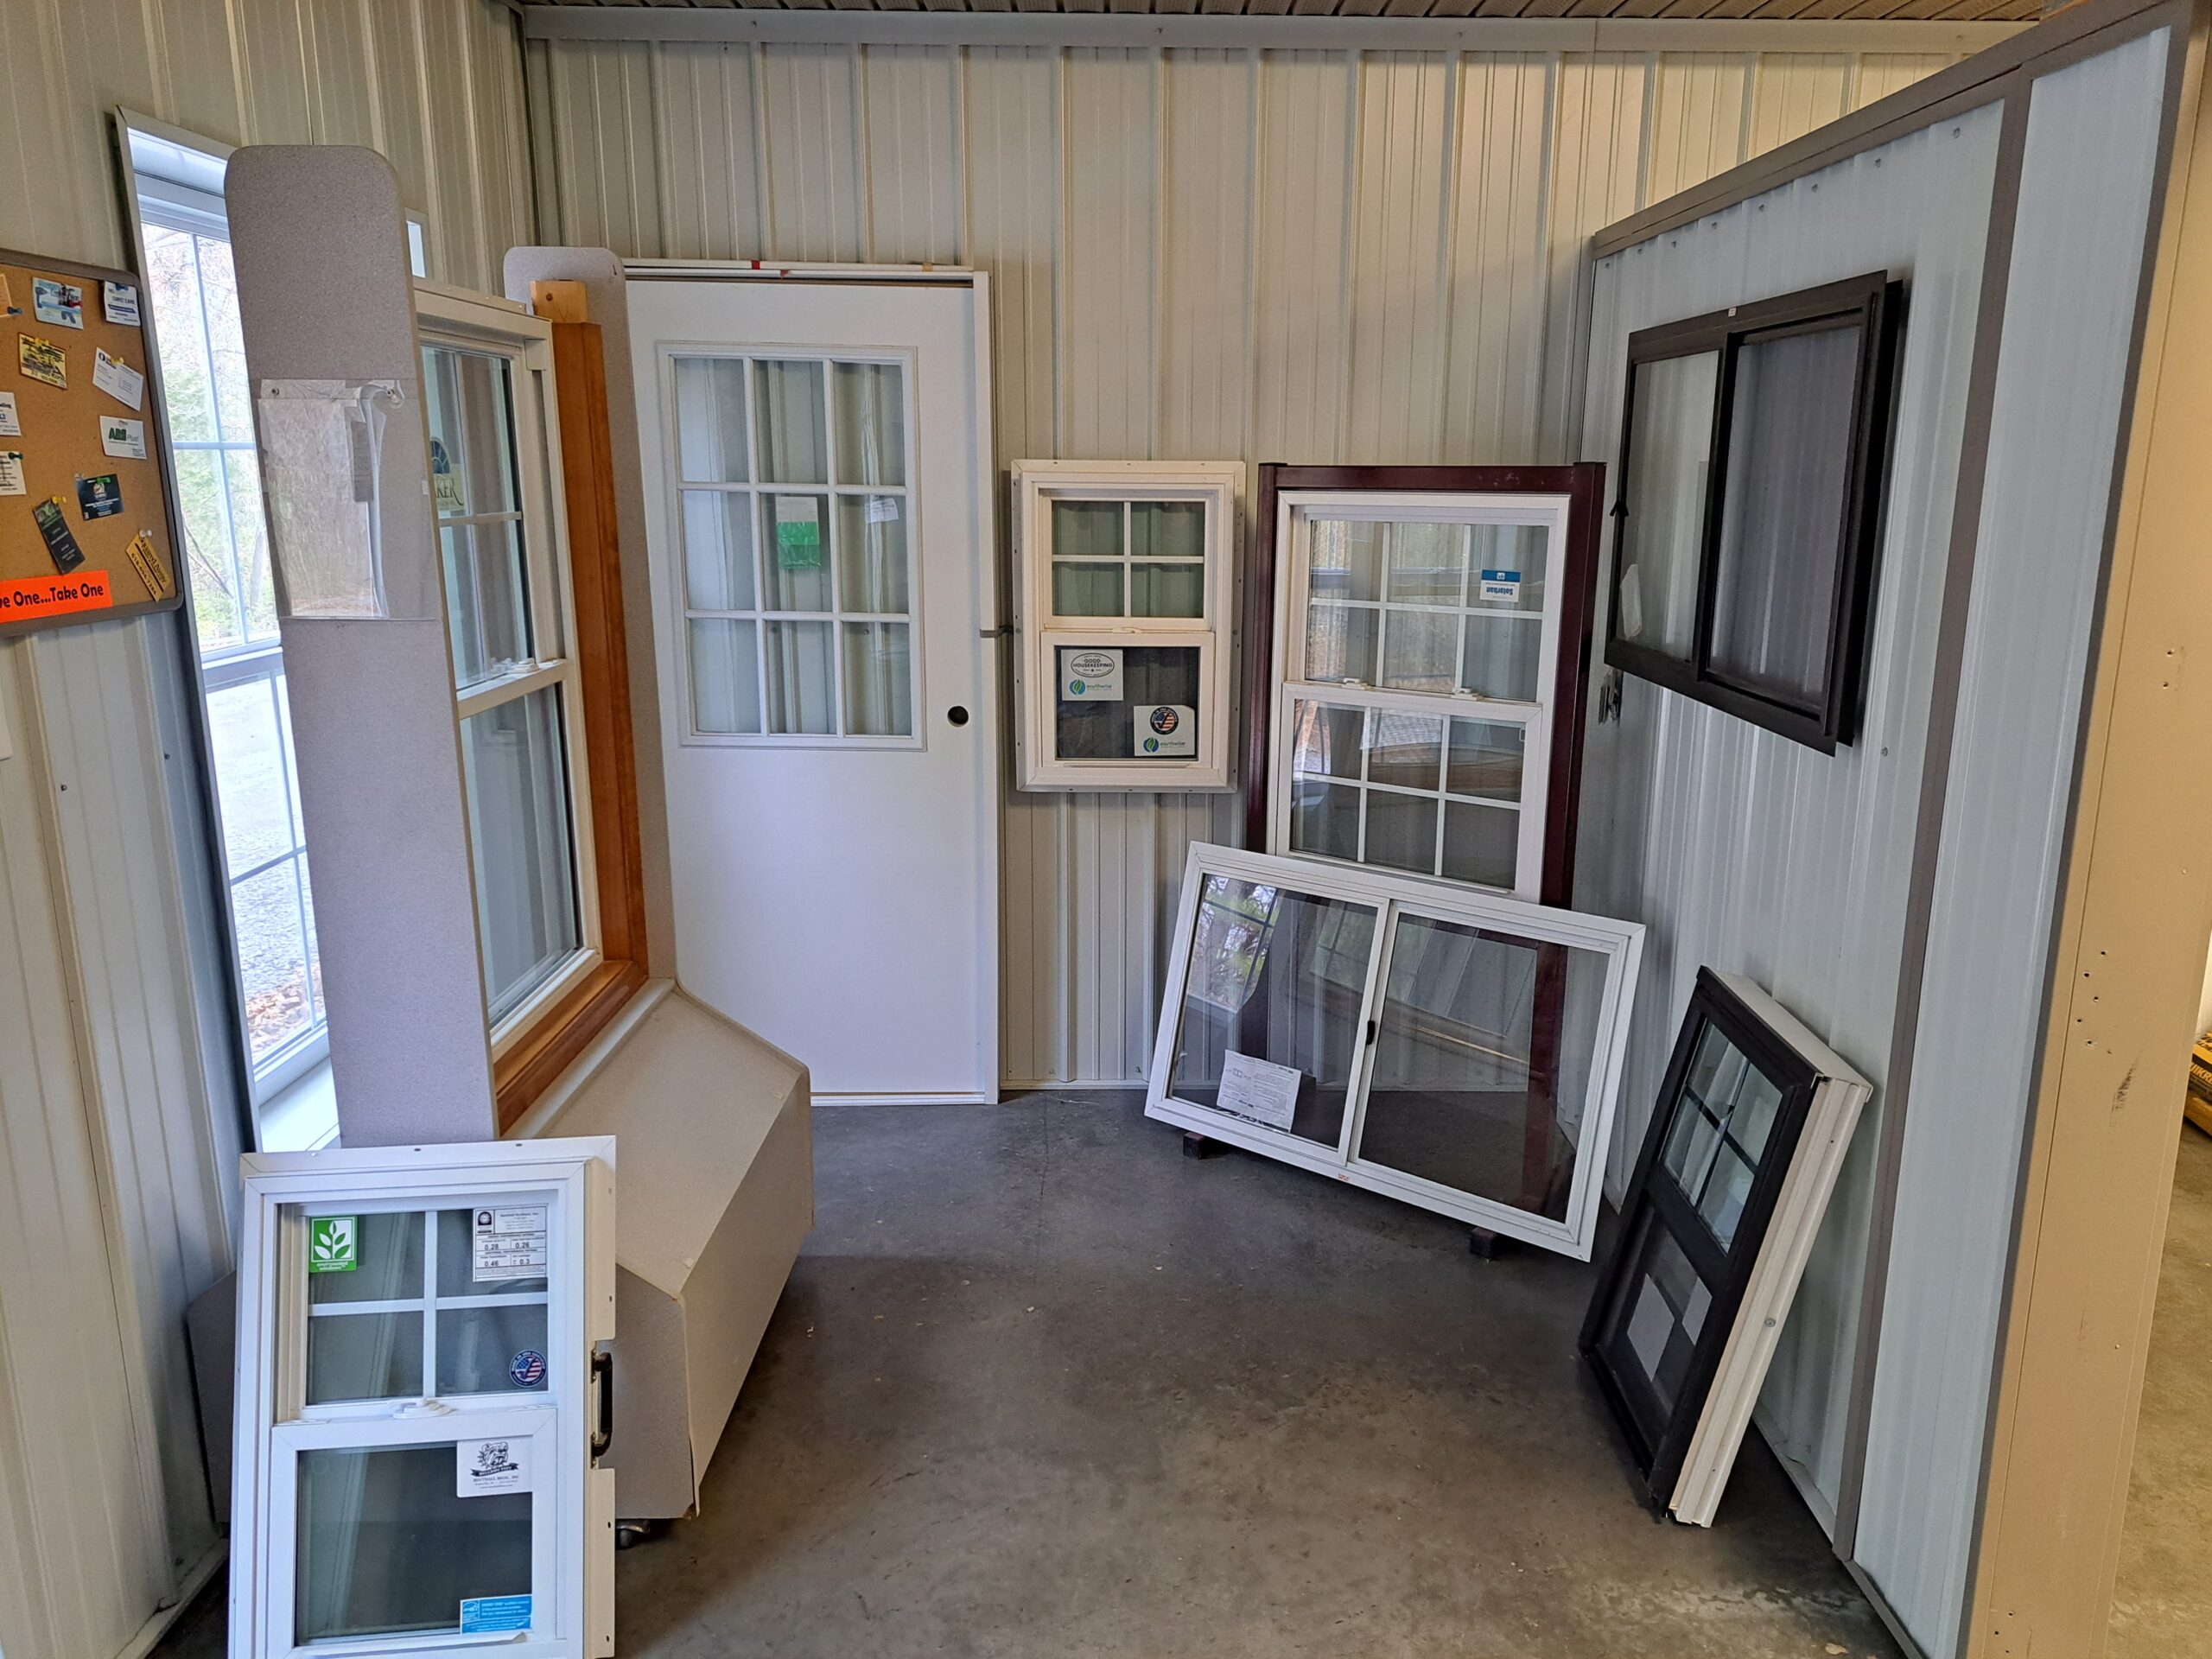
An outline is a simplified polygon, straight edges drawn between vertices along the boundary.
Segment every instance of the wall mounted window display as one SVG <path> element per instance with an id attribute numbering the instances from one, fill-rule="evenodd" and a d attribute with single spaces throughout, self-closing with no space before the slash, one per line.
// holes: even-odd
<path id="1" fill-rule="evenodd" d="M 1229 787 L 1232 682 L 1230 619 L 1235 584 L 1236 499 L 1243 464 L 1023 461 L 1014 466 L 1017 652 L 1017 774 L 1022 789 L 1185 791 Z"/>
<path id="2" fill-rule="evenodd" d="M 1601 1178 L 1643 931 L 1640 926 L 1382 872 L 1198 844 L 1191 847 L 1148 1094 L 1147 1116 L 1377 1191 L 1491 1230 L 1586 1260 L 1592 1252 Z"/>
<path id="3" fill-rule="evenodd" d="M 1871 1085 L 1770 995 L 1747 979 L 1700 969 L 1624 1207 L 1624 1224 L 1588 1313 L 1580 1344 L 1620 1421 L 1654 1501 L 1686 1522 L 1709 1526 Z"/>
<path id="4" fill-rule="evenodd" d="M 1872 588 L 1903 286 L 1881 272 L 1636 332 L 1629 339 L 1609 664 L 1827 753 L 1853 738 Z"/>

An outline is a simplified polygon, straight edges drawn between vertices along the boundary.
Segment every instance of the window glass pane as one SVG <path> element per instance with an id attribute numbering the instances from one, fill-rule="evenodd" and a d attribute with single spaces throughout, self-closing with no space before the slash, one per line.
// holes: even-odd
<path id="1" fill-rule="evenodd" d="M 1358 1157 L 1557 1221 L 1566 1217 L 1606 968 L 1604 953 L 1417 915 L 1404 915 L 1395 926 Z"/>
<path id="2" fill-rule="evenodd" d="M 1196 618 L 1203 616 L 1205 573 L 1203 563 L 1132 563 L 1129 568 L 1129 615 L 1135 617 L 1171 618 Z"/>
<path id="3" fill-rule="evenodd" d="M 744 378 L 746 365 L 742 359 L 683 356 L 674 359 L 677 404 L 677 430 L 680 475 L 683 480 L 697 482 L 742 482 L 748 477 Z"/>
<path id="4" fill-rule="evenodd" d="M 1449 694 L 1459 684 L 1459 617 L 1455 614 L 1394 609 L 1386 613 L 1382 672 L 1379 683 L 1387 688 Z"/>
<path id="5" fill-rule="evenodd" d="M 842 622 L 845 726 L 848 734 L 872 735 L 911 735 L 912 732 L 911 652 L 908 625 L 903 623 Z"/>
<path id="6" fill-rule="evenodd" d="M 1365 710 L 1357 708 L 1331 705 L 1300 700 L 1293 705 L 1293 771 L 1297 775 L 1316 774 L 1357 779 L 1362 775 Z"/>
<path id="7" fill-rule="evenodd" d="M 1122 502 L 1055 499 L 1052 505 L 1052 552 L 1054 558 L 1119 559 L 1123 556 L 1122 537 L 1124 505 Z"/>
<path id="8" fill-rule="evenodd" d="M 236 543 L 236 556 L 246 635 L 250 641 L 276 641 L 278 632 L 268 546 L 264 532 L 257 454 L 252 448 L 226 449 L 222 461 L 231 506 L 230 527 Z"/>
<path id="9" fill-rule="evenodd" d="M 257 1065 L 309 1030 L 316 1021 L 308 980 L 304 915 L 294 861 L 289 860 L 233 884 L 230 894 L 251 1058 Z"/>
<path id="10" fill-rule="evenodd" d="M 292 804 L 286 774 L 286 756 L 279 728 L 276 685 L 273 680 L 258 677 L 210 690 L 206 699 L 209 736 L 228 872 L 237 878 L 296 846 Z"/>
<path id="11" fill-rule="evenodd" d="M 1350 1077 L 1361 1039 L 1359 995 L 1371 952 L 1376 912 L 1370 907 L 1217 874 L 1204 876 L 1168 1085 L 1173 1097 L 1199 1105 L 1218 1106 L 1225 1071 L 1249 1071 L 1249 1066 L 1229 1065 L 1232 1055 L 1294 1073 L 1260 1071 L 1295 1093 L 1290 1111 L 1257 1119 L 1309 1140 L 1334 1147 L 1340 1139 Z"/>
<path id="12" fill-rule="evenodd" d="M 770 621 L 765 625 L 767 689 L 767 729 L 773 734 L 826 734 L 835 731 L 831 624 L 826 621 Z"/>
<path id="13" fill-rule="evenodd" d="M 897 495 L 842 496 L 837 502 L 839 586 L 841 607 L 847 612 L 903 615 L 910 611 L 905 499 Z"/>
<path id="14" fill-rule="evenodd" d="M 1456 718 L 1452 723 L 1446 787 L 1452 794 L 1505 801 L 1519 801 L 1522 793 L 1527 728 L 1522 725 Z"/>
<path id="15" fill-rule="evenodd" d="M 306 1403 L 312 1405 L 346 1401 L 422 1397 L 424 1393 L 423 1373 L 423 1313 L 418 1309 L 405 1312 L 357 1313 L 308 1318 L 307 1324 Z"/>
<path id="16" fill-rule="evenodd" d="M 226 511 L 227 487 L 219 451 L 187 449 L 174 453 L 179 493 L 178 505 L 186 542 L 199 648 L 203 655 L 242 643 L 245 636 Z"/>
<path id="17" fill-rule="evenodd" d="M 1139 501 L 1130 504 L 1129 553 L 1132 558 L 1202 560 L 1205 550 L 1205 503 L 1197 501 Z"/>
<path id="18" fill-rule="evenodd" d="M 532 1496 L 512 1491 L 461 1497 L 457 1491 L 456 1446 L 450 1441 L 402 1447 L 313 1449 L 298 1453 L 295 1641 L 299 1643 L 406 1632 L 456 1631 L 462 1599 L 531 1593 Z"/>
<path id="19" fill-rule="evenodd" d="M 1638 1227 L 1633 1246 L 1635 1267 L 1623 1278 L 1620 1295 L 1608 1316 L 1608 1348 L 1636 1368 L 1655 1395 L 1662 1415 L 1653 1427 L 1662 1427 L 1664 1415 L 1671 1413 L 1688 1374 L 1713 1298 L 1676 1240 L 1666 1230 L 1655 1211 L 1647 1210 Z"/>
<path id="20" fill-rule="evenodd" d="M 1541 639 L 1539 622 L 1531 617 L 1474 614 L 1465 618 L 1465 635 L 1459 685 L 1482 696 L 1508 701 L 1530 702 L 1538 701 Z"/>
<path id="21" fill-rule="evenodd" d="M 527 615 L 527 586 L 518 524 L 511 520 L 486 523 L 448 523 L 440 531 L 446 590 L 446 604 L 456 687 L 467 688 L 512 671 L 531 658 Z"/>
<path id="22" fill-rule="evenodd" d="M 1467 602 L 1477 609 L 1541 613 L 1543 607 L 1548 560 L 1549 529 L 1541 525 L 1488 524 L 1469 526 L 1471 579 Z"/>
<path id="23" fill-rule="evenodd" d="M 1433 791 L 1440 786 L 1444 721 L 1440 718 L 1377 710 L 1374 717 L 1367 759 L 1367 776 L 1370 781 Z"/>
<path id="24" fill-rule="evenodd" d="M 1686 1197 L 1694 1203 L 1701 1193 L 1720 1141 L 1719 1124 L 1692 1099 L 1686 1097 L 1678 1106 L 1663 1153 L 1663 1163 Z"/>
<path id="25" fill-rule="evenodd" d="M 1446 804 L 1444 843 L 1440 873 L 1447 879 L 1510 891 L 1517 885 L 1520 819 L 1518 810 L 1452 800 Z"/>
<path id="26" fill-rule="evenodd" d="M 822 364 L 817 362 L 770 360 L 755 365 L 755 414 L 760 425 L 760 477 L 763 481 L 796 484 L 828 483 L 825 398 Z"/>
<path id="27" fill-rule="evenodd" d="M 482 949 L 491 1019 L 496 1025 L 580 947 L 560 690 L 549 686 L 462 720 L 461 736 Z"/>
<path id="28" fill-rule="evenodd" d="M 547 1392 L 550 1374 L 545 1366 L 528 1363 L 533 1358 L 542 1360 L 547 1347 L 547 1308 L 543 1303 L 440 1310 L 437 1314 L 437 1395 Z M 535 1374 L 536 1382 L 520 1380 Z"/>
<path id="29" fill-rule="evenodd" d="M 1437 858 L 1436 839 L 1438 801 L 1434 798 L 1370 791 L 1365 798 L 1365 835 L 1363 863 L 1422 874 L 1434 874 Z"/>
<path id="30" fill-rule="evenodd" d="M 1066 617 L 1106 616 L 1118 618 L 1124 614 L 1122 590 L 1124 566 L 1121 564 L 1084 563 L 1060 561 L 1052 564 L 1053 613 Z"/>
<path id="31" fill-rule="evenodd" d="M 1695 625 L 1697 570 L 1703 525 L 1719 363 L 1717 351 L 1636 365 L 1624 493 L 1627 512 L 1620 531 L 1614 626 L 1619 638 L 1686 660 L 1692 652 Z"/>
<path id="32" fill-rule="evenodd" d="M 749 620 L 694 619 L 688 622 L 695 729 L 703 733 L 747 734 L 760 732 L 757 624 Z"/>
<path id="33" fill-rule="evenodd" d="M 906 482 L 906 433 L 903 371 L 899 364 L 836 364 L 837 475 L 840 484 L 901 484 Z"/>
<path id="34" fill-rule="evenodd" d="M 225 238 L 195 235 L 219 435 L 226 443 L 251 444 L 254 438 L 252 410 L 231 247 Z"/>
<path id="35" fill-rule="evenodd" d="M 1344 600 L 1373 601 L 1381 599 L 1382 526 L 1371 521 L 1316 519 L 1311 523 L 1310 595 L 1313 601 Z"/>
<path id="36" fill-rule="evenodd" d="M 686 491 L 681 493 L 688 608 L 706 611 L 750 611 L 756 607 L 752 530 L 753 499 L 743 492 Z"/>
<path id="37" fill-rule="evenodd" d="M 832 608 L 827 561 L 828 497 L 810 494 L 778 494 L 762 496 L 762 537 L 766 569 L 767 607 L 772 610 L 827 612 Z"/>
<path id="38" fill-rule="evenodd" d="M 1059 760 L 1192 760 L 1198 758 L 1198 733 L 1202 708 L 1200 648 L 1179 646 L 1059 647 L 1054 753 Z M 1100 682 L 1084 677 L 1118 672 L 1118 678 L 1106 680 L 1115 695 L 1099 696 Z"/>
<path id="39" fill-rule="evenodd" d="M 1353 861 L 1357 860 L 1361 791 L 1353 787 L 1304 777 L 1295 782 L 1291 808 L 1290 845 L 1293 851 Z"/>
<path id="40" fill-rule="evenodd" d="M 157 329 L 160 372 L 172 440 L 181 442 L 211 442 L 216 438 L 213 383 L 202 330 L 201 295 L 195 240 L 190 232 L 150 223 L 145 226 L 146 291 Z"/>
<path id="41" fill-rule="evenodd" d="M 1750 1194 L 1755 1172 L 1738 1154 L 1732 1146 L 1725 1141 L 1719 1147 L 1698 1209 L 1724 1249 L 1732 1243 L 1736 1229 Z"/>
<path id="42" fill-rule="evenodd" d="M 1731 1245 L 1782 1103 L 1781 1088 L 1758 1069 L 1717 1026 L 1707 1024 L 1700 1033 L 1675 1113 L 1664 1153 L 1665 1165 L 1687 1198 L 1696 1206 L 1723 1249 Z"/>
<path id="43" fill-rule="evenodd" d="M 354 1302 L 419 1300 L 424 1294 L 423 1217 L 420 1211 L 361 1214 L 353 1217 L 355 1267 L 349 1270 L 308 1273 L 307 1284 L 310 1306 L 320 1306 Z"/>
<path id="44" fill-rule="evenodd" d="M 1464 526 L 1410 522 L 1383 525 L 1389 599 L 1395 602 L 1459 606 L 1464 599 L 1468 538 Z"/>
<path id="45" fill-rule="evenodd" d="M 1737 357 L 1720 538 L 1717 556 L 1710 666 L 1751 688 L 1812 709 L 1824 696 L 1853 430 L 1853 400 L 1863 330 L 1855 326 L 1745 342 Z"/>
<path id="46" fill-rule="evenodd" d="M 438 1211 L 438 1250 L 437 1294 L 443 1299 L 546 1292 L 549 1281 L 542 1277 L 477 1281 L 474 1270 L 474 1211 L 468 1209 L 449 1209 Z M 526 1200 L 516 1207 L 530 1207 Z"/>
<path id="47" fill-rule="evenodd" d="M 1305 666 L 1306 680 L 1320 683 L 1351 682 L 1369 685 L 1376 682 L 1376 648 L 1379 613 L 1376 610 L 1317 602 L 1309 607 Z"/>
<path id="48" fill-rule="evenodd" d="M 423 349 L 434 505 L 441 517 L 498 514 L 517 511 L 508 363 L 503 357 L 433 345 Z"/>

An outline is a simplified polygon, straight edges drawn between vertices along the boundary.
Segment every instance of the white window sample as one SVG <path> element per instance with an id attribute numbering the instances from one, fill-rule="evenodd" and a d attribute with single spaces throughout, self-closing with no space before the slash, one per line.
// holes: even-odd
<path id="1" fill-rule="evenodd" d="M 1272 851 L 1370 865 L 1536 898 L 1541 883 L 1568 509 L 1566 495 L 1296 491 L 1278 497 L 1275 676 L 1268 843 Z"/>
<path id="2" fill-rule="evenodd" d="M 613 1652 L 613 1471 L 598 1465 L 611 1440 L 611 1360 L 600 1347 L 614 1337 L 613 1140 L 606 1137 L 446 1147 L 350 1149 L 245 1158 L 238 1309 L 230 1650 L 233 1657 L 475 1650 L 492 1643 L 518 1659 L 594 1659 Z"/>
<path id="3" fill-rule="evenodd" d="M 912 479 L 912 360 L 906 353 L 732 353 L 702 349 L 664 353 L 672 501 L 681 542 L 680 626 L 690 693 L 686 741 L 701 743 L 918 747 L 919 551 Z"/>
<path id="4" fill-rule="evenodd" d="M 508 302 L 419 283 L 416 285 L 430 448 L 430 493 L 438 526 L 486 999 L 496 1052 L 503 1052 L 601 961 L 586 755 L 563 507 L 558 489 L 560 442 L 553 389 L 550 325 Z"/>
<path id="5" fill-rule="evenodd" d="M 1589 1259 L 1643 938 L 1642 926 L 1382 873 L 1196 843 L 1190 849 L 1146 1109 L 1148 1116 L 1581 1259 Z"/>
<path id="6" fill-rule="evenodd" d="M 1230 786 L 1236 505 L 1243 464 L 1027 461 L 1015 463 L 1018 779 L 1023 789 L 1185 791 Z"/>

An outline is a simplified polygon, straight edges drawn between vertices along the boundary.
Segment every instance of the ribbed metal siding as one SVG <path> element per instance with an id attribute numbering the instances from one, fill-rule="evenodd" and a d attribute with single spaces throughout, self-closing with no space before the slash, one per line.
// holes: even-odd
<path id="1" fill-rule="evenodd" d="M 227 1268 L 235 1102 L 209 1100 L 210 1060 L 188 991 L 187 893 L 197 853 L 173 845 L 171 805 L 193 783 L 175 734 L 160 730 L 155 698 L 165 619 L 69 628 L 0 647 L 0 702 L 16 753 L 0 763 L 0 1644 L 12 1659 L 96 1659 L 124 1645 L 216 1542 L 183 1344 L 184 1304 Z M 505 247 L 532 238 L 520 57 L 511 14 L 489 0 L 13 0 L 0 78 L 10 142 L 0 149 L 0 245 L 104 265 L 126 263 L 107 112 L 118 104 L 221 141 L 371 143 L 392 158 L 408 204 L 425 214 L 433 275 L 493 289 Z"/>
<path id="2" fill-rule="evenodd" d="M 1940 65 L 1873 56 L 1358 54 L 1314 52 L 599 44 L 536 42 L 528 60 L 543 124 L 538 181 L 549 238 L 647 257 L 957 260 L 994 273 L 998 460 L 1049 456 L 1382 461 L 1559 461 L 1578 448 L 1591 231 Z M 1228 797 L 1009 795 L 1005 812 L 1003 1066 L 1007 1081 L 1134 1082 L 1145 1071 L 1174 892 L 1187 842 L 1236 833 Z"/>
<path id="3" fill-rule="evenodd" d="M 2071 804 L 2084 677 L 2102 563 L 2110 486 L 2155 165 L 2167 37 L 2159 32 L 2038 80 L 2033 90 L 1990 437 L 1989 453 L 1897 1201 L 1858 1541 L 1858 1558 L 1930 1656 L 1958 1648 L 2032 1070 L 2041 1046 L 2050 925 Z"/>
<path id="4" fill-rule="evenodd" d="M 1840 1479 L 1845 1417 L 1872 1200 L 1872 1160 L 1888 1069 L 1938 624 L 1996 148 L 1998 114 L 1988 107 L 1904 138 L 1603 261 L 1597 275 L 1585 455 L 1617 455 L 1626 335 L 1633 329 L 1885 267 L 1911 283 L 1863 731 L 1856 742 L 1829 757 L 1636 679 L 1625 680 L 1621 721 L 1592 726 L 1587 751 L 1580 893 L 1583 903 L 1649 926 L 1609 1183 L 1618 1192 L 1639 1143 L 1698 967 L 1747 973 L 1875 1083 L 1878 1094 L 1847 1162 L 1774 1363 L 1759 1411 L 1762 1427 L 1832 1516 Z"/>

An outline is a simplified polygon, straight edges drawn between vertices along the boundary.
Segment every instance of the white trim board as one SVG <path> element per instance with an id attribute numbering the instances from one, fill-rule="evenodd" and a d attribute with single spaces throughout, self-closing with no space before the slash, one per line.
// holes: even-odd
<path id="1" fill-rule="evenodd" d="M 597 7 L 542 3 L 521 7 L 524 40 L 723 43 L 1508 52 L 1840 52 L 1972 53 L 2008 39 L 2032 24 L 1902 20 L 1834 21 L 1567 18 L 1433 18 L 1039 13 L 885 12 L 835 10 L 797 11 L 741 6 L 711 10 L 639 5 Z"/>

